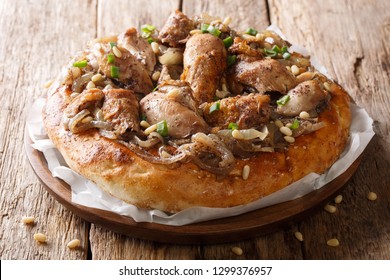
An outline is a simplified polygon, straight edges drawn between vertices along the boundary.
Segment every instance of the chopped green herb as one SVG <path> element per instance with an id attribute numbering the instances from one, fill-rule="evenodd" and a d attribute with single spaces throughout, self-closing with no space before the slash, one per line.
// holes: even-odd
<path id="1" fill-rule="evenodd" d="M 201 29 L 202 33 L 207 33 L 208 31 L 208 29 L 210 25 L 205 23 L 202 23 L 201 25 Z"/>
<path id="2" fill-rule="evenodd" d="M 112 55 L 111 53 L 107 55 L 107 59 L 108 63 L 113 63 L 115 61 L 115 57 L 113 53 Z"/>
<path id="3" fill-rule="evenodd" d="M 233 44 L 233 40 L 232 37 L 228 37 L 224 39 L 223 42 L 226 48 L 228 48 Z"/>
<path id="4" fill-rule="evenodd" d="M 208 32 L 213 35 L 217 37 L 219 37 L 219 36 L 221 33 L 221 31 L 215 27 L 211 25 L 207 28 L 207 30 Z"/>
<path id="5" fill-rule="evenodd" d="M 83 68 L 87 66 L 88 64 L 87 60 L 79 60 L 81 61 L 77 61 L 73 63 L 73 65 L 74 67 Z"/>
<path id="6" fill-rule="evenodd" d="M 265 48 L 264 47 L 263 52 L 266 56 L 272 57 L 270 58 L 276 57 L 278 53 L 272 50 L 269 50 Z"/>
<path id="7" fill-rule="evenodd" d="M 111 77 L 114 78 L 119 78 L 119 74 L 120 70 L 119 67 L 113 66 L 111 66 L 110 71 L 111 69 L 110 73 L 111 71 Z"/>
<path id="8" fill-rule="evenodd" d="M 159 122 L 158 121 L 156 130 L 161 136 L 165 137 L 168 136 L 168 128 L 166 120 L 164 120 Z"/>
<path id="9" fill-rule="evenodd" d="M 147 40 L 149 44 L 153 43 L 155 41 L 151 38 L 148 38 Z"/>
<path id="10" fill-rule="evenodd" d="M 111 50 L 114 46 L 117 46 L 117 43 L 115 42 L 109 42 Z"/>
<path id="11" fill-rule="evenodd" d="M 281 106 L 283 106 L 290 100 L 290 96 L 288 95 L 284 95 L 284 96 L 276 101 L 277 104 Z"/>
<path id="12" fill-rule="evenodd" d="M 229 123 L 228 128 L 228 129 L 233 130 L 239 129 L 238 128 L 238 127 L 237 123 Z"/>
<path id="13" fill-rule="evenodd" d="M 257 32 L 258 34 L 257 30 L 256 30 L 253 28 L 248 28 L 246 32 L 244 33 L 254 36 L 256 36 Z"/>
<path id="14" fill-rule="evenodd" d="M 293 129 L 293 130 L 298 128 L 300 124 L 299 120 L 297 119 L 296 118 L 290 128 Z"/>
<path id="15" fill-rule="evenodd" d="M 227 57 L 227 62 L 228 66 L 229 66 L 233 65 L 236 61 L 237 57 L 236 55 L 232 55 Z"/>
<path id="16" fill-rule="evenodd" d="M 286 53 L 288 50 L 287 46 L 283 46 L 281 49 L 281 53 Z"/>
<path id="17" fill-rule="evenodd" d="M 282 53 L 284 54 L 282 55 L 285 60 L 289 59 L 291 56 L 292 55 L 288 52 L 284 52 L 286 53 Z"/>
<path id="18" fill-rule="evenodd" d="M 210 114 L 214 112 L 215 111 L 221 110 L 220 109 L 220 103 L 218 102 L 216 102 L 212 104 L 209 110 L 209 112 Z"/>
<path id="19" fill-rule="evenodd" d="M 278 45 L 274 45 L 271 50 L 277 53 L 281 53 L 281 50 Z"/>
<path id="20" fill-rule="evenodd" d="M 146 24 L 141 26 L 141 36 L 146 39 L 151 37 L 152 33 L 155 31 L 156 27 L 152 25 Z"/>

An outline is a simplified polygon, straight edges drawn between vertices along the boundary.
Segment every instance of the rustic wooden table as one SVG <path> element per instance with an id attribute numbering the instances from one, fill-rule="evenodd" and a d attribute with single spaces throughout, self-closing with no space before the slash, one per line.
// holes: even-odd
<path id="1" fill-rule="evenodd" d="M 210 259 L 390 259 L 390 140 L 389 136 L 390 110 L 390 0 L 329 1 L 245 0 L 240 1 L 172 0 L 115 0 L 71 0 L 61 1 L 41 0 L 1 0 L 0 5 L 0 203 L 0 259 Z M 358 105 L 365 108 L 374 120 L 375 136 L 364 153 L 361 165 L 342 193 L 344 199 L 334 214 L 323 211 L 315 212 L 308 218 L 274 233 L 248 240 L 215 245 L 172 245 L 140 240 L 121 235 L 82 220 L 51 197 L 39 182 L 28 163 L 23 146 L 24 131 L 27 115 L 32 102 L 42 94 L 44 82 L 53 78 L 76 51 L 81 50 L 89 39 L 121 31 L 130 26 L 140 27 L 143 23 L 153 23 L 157 26 L 161 26 L 171 11 L 178 8 L 190 16 L 205 11 L 221 17 L 232 16 L 232 25 L 239 29 L 245 29 L 250 26 L 261 29 L 272 23 L 277 24 L 291 41 L 305 47 L 323 63 L 337 82 L 344 86 Z M 46 245 L 38 245 L 33 238 L 33 234 L 38 231 L 43 232 L 49 237 Z M 81 239 L 81 249 L 69 250 L 65 243 L 74 238 Z M 36 216 L 36 223 L 31 226 L 22 225 L 21 217 L 25 215 Z M 337 238 L 341 242 L 339 247 L 328 247 L 325 242 L 331 238 Z M 366 197 L 369 191 L 375 191 L 378 195 L 377 201 L 369 201 Z M 234 245 L 243 248 L 243 254 L 239 256 L 230 251 Z M 294 231 L 303 232 L 304 242 L 299 242 L 294 236 Z"/>

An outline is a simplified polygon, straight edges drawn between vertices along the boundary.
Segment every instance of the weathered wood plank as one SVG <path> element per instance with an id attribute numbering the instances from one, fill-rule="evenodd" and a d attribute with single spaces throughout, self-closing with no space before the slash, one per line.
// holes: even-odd
<path id="1" fill-rule="evenodd" d="M 264 29 L 269 25 L 269 21 L 267 13 L 267 6 L 266 1 L 240 0 L 240 1 L 229 0 L 201 1 L 183 0 L 183 12 L 190 16 L 199 15 L 204 12 L 214 16 L 220 17 L 222 19 L 229 16 L 232 18 L 231 27 L 241 31 L 245 30 L 249 27 L 260 29 Z"/>
<path id="2" fill-rule="evenodd" d="M 86 259 L 88 246 L 88 224 L 65 209 L 49 195 L 39 183 L 28 163 L 23 148 L 23 140 L 25 123 L 28 112 L 33 100 L 42 94 L 43 90 L 42 84 L 55 77 L 64 63 L 68 60 L 70 55 L 81 47 L 84 42 L 84 37 L 90 37 L 94 32 L 95 8 L 95 1 L 80 1 L 78 8 L 74 9 L 74 1 L 0 1 L 0 55 L 3 59 L 0 63 L 0 128 L 2 132 L 0 136 L 0 194 L 1 200 L 0 255 L 2 259 Z M 38 245 L 33 238 L 33 234 L 39 231 L 47 234 L 48 240 L 46 245 Z M 66 247 L 67 242 L 74 238 L 79 238 L 82 242 L 82 249 L 71 251 Z M 36 223 L 33 227 L 20 224 L 22 215 L 31 215 L 36 217 Z M 83 17 L 83 24 L 73 19 Z"/>
<path id="3" fill-rule="evenodd" d="M 388 39 L 390 38 L 390 20 L 388 12 L 390 7 L 389 1 L 329 1 L 325 2 L 309 1 L 297 1 L 292 5 L 286 0 L 271 0 L 271 21 L 279 25 L 289 39 L 293 42 L 304 46 L 326 66 L 333 77 L 347 90 L 358 105 L 364 107 L 375 121 L 374 129 L 377 134 L 366 150 L 362 164 L 343 193 L 344 199 L 343 203 L 337 207 L 338 211 L 332 215 L 325 212 L 315 215 L 301 224 L 300 229 L 306 237 L 303 247 L 305 259 L 388 259 L 390 255 L 390 237 L 388 232 L 390 217 L 388 209 L 390 193 L 389 189 L 390 181 L 389 175 L 390 162 L 389 115 L 390 77 L 389 73 L 390 63 Z M 337 248 L 326 247 L 326 240 L 334 237 L 338 238 L 341 245 Z M 379 199 L 373 203 L 367 200 L 366 195 L 371 190 L 378 193 Z M 288 6 L 288 10 L 281 8 Z"/>

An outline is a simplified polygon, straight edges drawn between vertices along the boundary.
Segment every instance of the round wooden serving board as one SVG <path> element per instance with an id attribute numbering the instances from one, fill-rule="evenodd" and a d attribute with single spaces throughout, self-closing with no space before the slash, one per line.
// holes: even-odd
<path id="1" fill-rule="evenodd" d="M 43 154 L 31 146 L 32 141 L 26 131 L 24 141 L 27 155 L 32 168 L 49 193 L 58 201 L 77 215 L 89 222 L 100 225 L 110 230 L 133 237 L 160 242 L 182 244 L 202 244 L 223 243 L 251 238 L 278 230 L 285 226 L 300 220 L 321 208 L 339 192 L 355 172 L 361 161 L 361 156 L 340 176 L 318 190 L 312 192 L 300 198 L 236 216 L 188 225 L 180 226 L 171 226 L 153 223 L 136 222 L 131 218 L 107 211 L 80 205 L 71 201 L 71 189 L 69 185 L 60 179 L 53 177 L 48 168 L 46 160 Z"/>

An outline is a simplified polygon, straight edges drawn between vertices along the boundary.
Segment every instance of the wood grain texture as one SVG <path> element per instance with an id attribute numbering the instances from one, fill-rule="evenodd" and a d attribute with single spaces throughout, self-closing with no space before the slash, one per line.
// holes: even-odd
<path id="1" fill-rule="evenodd" d="M 360 167 L 343 194 L 345 198 L 343 203 L 337 207 L 338 211 L 333 215 L 325 212 L 314 216 L 300 224 L 299 228 L 307 238 L 303 249 L 304 257 L 310 259 L 389 259 L 390 255 L 389 237 L 390 205 L 389 191 L 390 181 L 389 173 L 390 167 L 390 140 L 389 136 L 390 110 L 390 78 L 389 74 L 390 64 L 389 50 L 390 26 L 390 1 L 327 1 L 326 3 L 317 1 L 298 1 L 291 5 L 285 0 L 270 1 L 272 23 L 277 23 L 291 41 L 304 46 L 326 66 L 332 77 L 345 87 L 355 102 L 366 110 L 374 120 L 374 130 L 376 134 L 367 149 Z M 341 246 L 336 249 L 324 246 L 329 238 L 339 238 Z M 369 191 L 378 192 L 379 199 L 374 202 L 368 201 L 366 196 Z M 289 5 L 289 9 L 283 9 L 286 5 Z"/>
<path id="2" fill-rule="evenodd" d="M 85 43 L 84 37 L 90 37 L 94 32 L 94 21 L 96 17 L 94 12 L 95 1 L 81 2 L 77 10 L 73 8 L 70 1 L 0 1 L 0 55 L 2 59 L 0 65 L 0 130 L 0 154 L 1 158 L 0 167 L 1 200 L 0 255 L 2 259 L 87 259 L 88 241 L 87 235 L 89 225 L 68 211 L 58 203 L 42 188 L 29 165 L 26 158 L 23 147 L 23 137 L 26 118 L 30 107 L 34 99 L 43 93 L 43 84 L 59 73 L 60 67 L 68 60 L 70 55 Z M 71 251 L 66 247 L 67 242 L 74 238 L 79 238 L 82 242 L 82 249 Z M 39 231 L 46 234 L 48 238 L 47 245 L 38 245 L 33 238 L 33 234 Z M 26 226 L 20 223 L 23 215 L 31 215 L 36 217 L 36 224 L 32 226 Z M 74 17 L 83 17 L 84 23 L 74 21 Z"/>
<path id="3" fill-rule="evenodd" d="M 4 0 L 0 2 L 0 64 L 0 165 L 0 259 L 249 259 L 390 259 L 390 176 L 390 135 L 389 131 L 390 115 L 390 13 L 390 2 L 385 0 L 301 1 L 274 0 L 264 1 L 252 0 L 226 1 L 186 0 L 118 1 L 98 0 L 81 1 L 25 0 L 18 1 Z M 51 197 L 41 186 L 29 165 L 23 150 L 23 136 L 28 110 L 35 98 L 42 94 L 42 84 L 56 76 L 63 64 L 90 39 L 120 32 L 128 27 L 151 23 L 160 27 L 171 11 L 180 7 L 190 16 L 205 11 L 221 17 L 232 16 L 232 25 L 238 29 L 245 29 L 250 26 L 260 29 L 266 27 L 271 22 L 279 25 L 290 41 L 304 46 L 327 67 L 331 76 L 345 87 L 357 104 L 365 108 L 375 121 L 374 128 L 376 135 L 367 148 L 360 167 L 342 194 L 344 198 L 334 214 L 321 211 L 306 219 L 275 233 L 250 240 L 214 245 L 178 246 L 133 239 L 85 222 L 67 210 Z M 48 244 L 37 245 L 32 236 L 38 231 L 48 234 Z M 66 248 L 66 242 L 74 238 L 81 238 L 82 248 L 72 251 Z M 37 221 L 33 226 L 22 225 L 20 221 L 22 215 L 34 215 Z M 331 238 L 339 238 L 340 246 L 336 248 L 328 247 L 325 242 Z M 378 194 L 377 201 L 368 201 L 365 196 L 371 190 Z M 238 257 L 230 250 L 234 246 L 242 247 L 244 254 Z M 300 230 L 305 239 L 301 243 L 295 239 L 294 232 Z"/>

